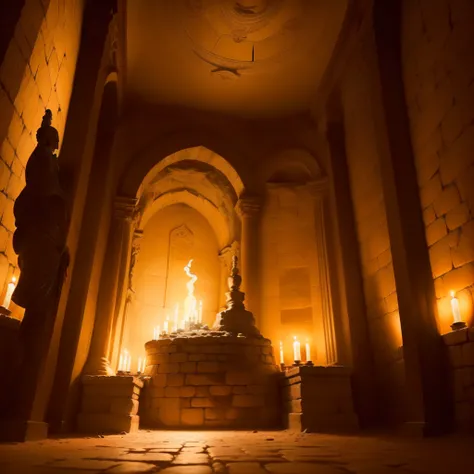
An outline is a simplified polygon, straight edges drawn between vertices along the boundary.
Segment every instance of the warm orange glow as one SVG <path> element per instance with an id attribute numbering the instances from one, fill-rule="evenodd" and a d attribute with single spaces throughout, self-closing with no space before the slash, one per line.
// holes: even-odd
<path id="1" fill-rule="evenodd" d="M 298 340 L 297 336 L 294 336 L 293 349 L 294 361 L 301 361 L 301 345 L 299 341 Z"/>
<path id="2" fill-rule="evenodd" d="M 7 289 L 4 300 L 2 305 L 5 309 L 9 309 L 9 308 L 11 301 L 12 296 L 16 286 L 15 283 L 17 278 L 13 277 L 10 283 L 8 284 Z"/>

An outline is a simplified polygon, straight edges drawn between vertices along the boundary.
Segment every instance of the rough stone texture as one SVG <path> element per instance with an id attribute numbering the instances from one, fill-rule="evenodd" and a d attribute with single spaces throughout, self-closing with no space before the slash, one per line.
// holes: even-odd
<path id="1" fill-rule="evenodd" d="M 403 361 L 400 350 L 402 343 L 397 294 L 392 261 L 391 247 L 388 230 L 386 211 L 377 144 L 375 139 L 374 114 L 372 105 L 374 98 L 371 84 L 376 73 L 375 49 L 373 36 L 370 31 L 362 37 L 359 45 L 351 56 L 343 82 L 342 96 L 345 119 L 347 160 L 363 281 L 368 323 L 379 388 L 378 396 L 384 408 L 382 413 L 387 423 L 400 422 L 403 418 L 401 411 L 404 386 Z"/>
<path id="2" fill-rule="evenodd" d="M 449 332 L 452 320 L 449 302 L 449 291 L 461 292 L 459 296 L 463 318 L 470 324 L 473 320 L 473 309 L 474 273 L 471 267 L 474 260 L 474 223 L 473 219 L 474 201 L 474 153 L 474 90 L 472 86 L 474 78 L 474 68 L 470 59 L 474 45 L 474 35 L 471 28 L 474 17 L 474 3 L 465 1 L 443 0 L 435 2 L 428 0 L 404 0 L 402 19 L 402 54 L 405 90 L 422 208 L 426 216 L 434 216 L 425 220 L 427 243 L 429 247 L 432 270 L 437 292 L 440 330 L 444 333 Z M 464 273 L 463 278 L 458 278 L 459 270 Z"/>
<path id="3" fill-rule="evenodd" d="M 283 395 L 285 406 L 285 425 L 292 430 L 314 432 L 343 432 L 358 430 L 358 421 L 353 408 L 350 370 L 344 367 L 309 367 L 303 366 L 286 370 L 283 382 Z"/>
<path id="4" fill-rule="evenodd" d="M 64 3 L 59 0 L 44 1 L 40 0 L 32 0 L 26 2 L 0 68 L 0 107 L 2 116 L 0 120 L 0 292 L 5 291 L 6 285 L 12 274 L 17 273 L 17 259 L 12 246 L 12 236 L 14 229 L 13 206 L 14 201 L 25 184 L 24 170 L 27 161 L 36 144 L 35 134 L 46 108 L 53 110 L 54 125 L 58 130 L 61 140 L 64 131 L 76 65 L 82 20 L 83 0 L 71 0 L 65 9 Z M 19 307 L 14 307 L 13 316 L 21 318 L 23 314 Z"/>
<path id="5" fill-rule="evenodd" d="M 474 328 L 466 328 L 445 334 L 443 338 L 448 350 L 451 372 L 452 393 L 455 405 L 455 419 L 457 426 L 460 430 L 468 431 L 474 434 Z"/>
<path id="6" fill-rule="evenodd" d="M 83 388 L 81 406 L 77 424 L 79 432 L 93 433 L 130 432 L 138 430 L 139 420 L 138 412 L 140 392 L 143 386 L 143 382 L 135 377 L 131 376 L 84 376 L 82 380 Z"/>
<path id="7" fill-rule="evenodd" d="M 146 343 L 147 359 L 146 375 L 150 377 L 145 384 L 140 414 L 145 426 L 154 427 L 180 427 L 193 426 L 255 428 L 274 427 L 280 425 L 278 380 L 280 374 L 272 356 L 267 355 L 271 348 L 269 340 L 262 337 L 252 338 L 232 336 L 228 333 L 216 331 L 200 331 L 192 335 L 174 334 L 171 339 L 162 339 Z M 190 362 L 180 362 L 176 374 L 167 373 L 170 363 L 166 361 L 175 354 L 182 354 L 189 358 L 198 355 L 206 355 L 206 361 Z M 225 354 L 226 362 L 221 360 Z M 179 381 L 181 386 L 175 386 Z"/>
<path id="8" fill-rule="evenodd" d="M 0 445 L 0 458 L 2 462 L 2 473 L 8 474 L 25 473 L 43 474 L 122 473 L 160 472 L 160 474 L 258 474 L 273 473 L 296 474 L 339 474 L 343 473 L 362 474 L 427 474 L 466 473 L 472 470 L 472 438 L 426 439 L 366 436 L 362 437 L 295 433 L 287 432 L 189 432 L 158 431 L 150 432 L 140 431 L 126 436 L 107 436 L 102 439 L 93 438 L 77 439 L 54 439 L 24 444 Z"/>

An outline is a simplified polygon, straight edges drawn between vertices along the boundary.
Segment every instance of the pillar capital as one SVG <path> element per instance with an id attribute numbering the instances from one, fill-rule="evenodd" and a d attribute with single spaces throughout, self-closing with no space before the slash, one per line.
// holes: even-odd
<path id="1" fill-rule="evenodd" d="M 260 212 L 262 201 L 261 197 L 256 195 L 250 195 L 248 196 L 241 196 L 238 201 L 235 207 L 236 211 L 240 217 L 255 217 Z"/>
<path id="2" fill-rule="evenodd" d="M 135 198 L 125 197 L 121 196 L 117 196 L 114 201 L 113 207 L 114 217 L 121 220 L 131 220 L 134 218 L 136 211 L 136 206 L 139 201 Z"/>

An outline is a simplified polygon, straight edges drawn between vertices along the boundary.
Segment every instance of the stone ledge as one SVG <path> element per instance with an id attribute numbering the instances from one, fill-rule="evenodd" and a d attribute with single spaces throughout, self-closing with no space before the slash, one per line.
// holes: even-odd
<path id="1" fill-rule="evenodd" d="M 143 388 L 144 384 L 140 378 L 133 376 L 116 376 L 90 375 L 86 375 L 82 377 L 82 383 L 85 385 L 102 385 L 106 384 L 115 385 L 121 385 L 132 384 L 137 387 Z"/>
<path id="2" fill-rule="evenodd" d="M 457 330 L 447 333 L 442 336 L 444 343 L 448 346 L 456 345 L 466 343 L 469 339 L 469 332 L 474 328 L 468 329 L 467 327 L 463 329 Z M 471 335 L 474 337 L 474 330 Z"/>
<path id="3" fill-rule="evenodd" d="M 303 365 L 305 366 L 292 367 L 288 369 L 284 372 L 285 377 L 289 378 L 298 376 L 331 377 L 344 377 L 352 375 L 352 371 L 350 368 L 343 366 L 307 366 Z"/>
<path id="4" fill-rule="evenodd" d="M 0 330 L 4 328 L 11 330 L 18 331 L 20 327 L 21 323 L 21 321 L 15 318 L 6 315 L 0 314 Z"/>

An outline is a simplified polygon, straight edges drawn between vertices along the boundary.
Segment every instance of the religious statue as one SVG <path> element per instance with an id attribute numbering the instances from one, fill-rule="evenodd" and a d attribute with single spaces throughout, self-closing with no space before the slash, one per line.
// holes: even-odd
<path id="1" fill-rule="evenodd" d="M 58 149 L 59 143 L 58 131 L 52 125 L 52 113 L 47 109 L 36 135 L 38 144 L 29 159 L 25 171 L 26 186 L 15 201 L 14 211 L 16 230 L 13 236 L 13 248 L 18 257 L 18 262 L 21 272 L 17 286 L 11 299 L 17 304 L 27 310 L 36 309 L 44 304 L 48 305 L 58 299 L 69 261 L 69 254 L 66 245 L 68 222 L 66 201 L 60 185 L 58 163 L 54 151 Z"/>

